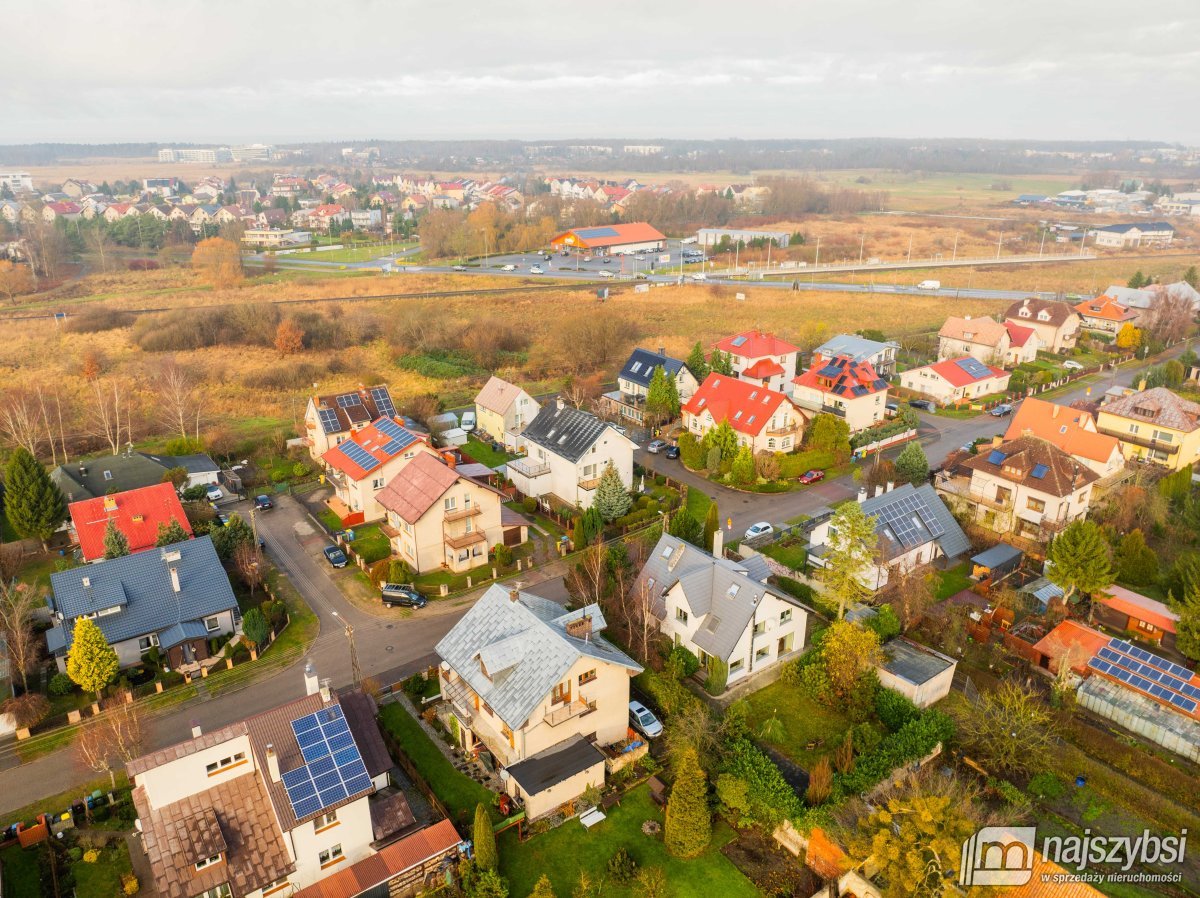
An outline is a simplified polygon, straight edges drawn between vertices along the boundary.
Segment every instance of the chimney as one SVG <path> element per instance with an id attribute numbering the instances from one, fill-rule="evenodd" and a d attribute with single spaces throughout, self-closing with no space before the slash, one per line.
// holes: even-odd
<path id="1" fill-rule="evenodd" d="M 90 577 L 82 577 L 82 586 L 86 589 L 91 589 L 91 582 Z"/>
<path id="2" fill-rule="evenodd" d="M 106 495 L 103 501 L 103 505 L 105 512 L 115 512 L 117 509 L 117 502 L 115 496 Z"/>
<path id="3" fill-rule="evenodd" d="M 884 494 L 884 486 L 881 484 L 875 486 L 872 490 L 872 496 L 876 497 L 880 496 Z"/>
<path id="4" fill-rule="evenodd" d="M 867 498 L 867 491 L 866 487 L 860 487 L 858 491 L 857 500 L 860 504 L 861 503 L 865 502 Z"/>
<path id="5" fill-rule="evenodd" d="M 886 484 L 886 492 L 890 493 L 895 487 L 894 481 L 888 481 Z"/>
<path id="6" fill-rule="evenodd" d="M 83 478 L 88 476 L 87 468 L 83 465 L 79 465 L 79 471 L 80 477 Z"/>
<path id="7" fill-rule="evenodd" d="M 565 628 L 568 635 L 574 638 L 586 640 L 592 634 L 592 619 L 590 615 L 585 615 L 578 618 L 568 621 Z"/>
<path id="8" fill-rule="evenodd" d="M 992 437 L 992 447 L 995 448 L 1000 446 L 1003 442 L 1003 436 L 998 434 Z"/>
<path id="9" fill-rule="evenodd" d="M 567 406 L 563 398 L 559 397 L 556 401 L 557 409 L 560 410 L 564 409 Z"/>
<path id="10" fill-rule="evenodd" d="M 306 695 L 312 695 L 316 693 L 319 687 L 317 675 L 311 661 L 309 661 L 305 666 L 303 673 L 306 692 Z"/>
<path id="11" fill-rule="evenodd" d="M 510 602 L 514 603 L 518 602 L 520 593 L 519 584 L 514 583 L 509 591 L 509 596 Z"/>
<path id="12" fill-rule="evenodd" d="M 193 720 L 191 722 L 191 732 L 192 738 L 199 738 L 202 734 L 202 727 L 197 721 Z"/>
<path id="13" fill-rule="evenodd" d="M 178 594 L 181 590 L 180 580 L 177 567 L 172 565 L 169 569 L 173 591 Z"/>
<path id="14" fill-rule="evenodd" d="M 451 470 L 455 470 L 457 462 L 457 453 L 453 452 L 448 452 L 444 454 L 444 461 Z"/>
<path id="15" fill-rule="evenodd" d="M 665 348 L 660 346 L 658 349 L 658 354 L 665 357 Z"/>
<path id="16" fill-rule="evenodd" d="M 328 678 L 324 678 L 319 681 L 319 690 L 322 700 L 327 703 L 331 700 L 331 680 Z"/>
<path id="17" fill-rule="evenodd" d="M 723 557 L 723 541 L 724 539 L 723 530 L 719 528 L 713 533 L 712 552 L 713 556 L 718 558 Z"/>
<path id="18" fill-rule="evenodd" d="M 280 773 L 278 758 L 271 743 L 266 744 L 266 758 L 269 775 L 272 782 L 279 782 L 281 778 Z"/>
<path id="19" fill-rule="evenodd" d="M 966 321 L 970 321 L 972 317 L 970 314 L 964 316 L 964 320 Z"/>

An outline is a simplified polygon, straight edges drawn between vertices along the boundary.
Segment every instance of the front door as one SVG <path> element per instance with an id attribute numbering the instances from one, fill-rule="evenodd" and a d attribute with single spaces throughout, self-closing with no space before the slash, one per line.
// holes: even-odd
<path id="1" fill-rule="evenodd" d="M 195 659 L 193 648 L 190 642 L 186 642 L 182 644 L 183 660 L 183 664 L 189 664 L 194 663 Z"/>

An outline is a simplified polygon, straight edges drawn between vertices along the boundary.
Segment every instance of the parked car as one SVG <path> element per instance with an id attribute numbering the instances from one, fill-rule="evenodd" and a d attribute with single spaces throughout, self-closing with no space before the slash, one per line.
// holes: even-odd
<path id="1" fill-rule="evenodd" d="M 381 598 L 384 606 L 389 608 L 398 606 L 402 607 L 423 608 L 428 604 L 428 600 L 412 584 L 382 583 L 381 588 Z"/>
<path id="2" fill-rule="evenodd" d="M 206 489 L 206 498 L 211 502 L 219 501 L 225 496 L 220 486 L 215 484 L 209 484 Z"/>
<path id="3" fill-rule="evenodd" d="M 752 525 L 745 531 L 744 538 L 749 539 L 773 533 L 774 529 L 773 525 L 767 522 L 759 522 Z"/>
<path id="4" fill-rule="evenodd" d="M 476 429 L 477 423 L 476 412 L 472 410 L 468 410 L 463 413 L 460 420 L 460 425 L 461 429 L 469 433 Z"/>
<path id="5" fill-rule="evenodd" d="M 661 735 L 663 731 L 662 725 L 652 712 L 638 701 L 630 701 L 629 706 L 629 717 L 630 725 L 636 730 L 648 738 L 655 738 Z"/>
<path id="6" fill-rule="evenodd" d="M 1079 362 L 1072 360 L 1067 360 L 1062 363 L 1062 368 L 1069 370 L 1083 370 L 1084 366 Z"/>
<path id="7" fill-rule="evenodd" d="M 806 472 L 798 478 L 798 482 L 802 484 L 810 484 L 818 482 L 824 479 L 825 474 L 823 470 L 817 469 L 813 469 Z"/>
<path id="8" fill-rule="evenodd" d="M 328 562 L 335 568 L 343 568 L 347 566 L 348 562 L 347 556 L 338 546 L 330 545 L 323 548 L 323 553 Z"/>
<path id="9" fill-rule="evenodd" d="M 607 257 L 605 257 L 601 259 L 601 264 L 610 264 L 611 262 L 611 258 L 606 256 Z"/>
<path id="10" fill-rule="evenodd" d="M 657 454 L 662 450 L 668 448 L 666 441 L 659 439 L 655 439 L 648 443 L 646 447 L 647 451 L 653 454 Z"/>
<path id="11" fill-rule="evenodd" d="M 506 264 L 500 267 L 502 271 L 516 271 L 518 267 L 514 264 Z"/>
<path id="12" fill-rule="evenodd" d="M 269 496 L 263 494 L 255 497 L 254 506 L 256 510 L 268 510 L 273 508 L 273 503 Z"/>
<path id="13" fill-rule="evenodd" d="M 937 408 L 936 403 L 930 400 L 914 399 L 908 402 L 909 406 L 931 412 L 936 412 Z"/>
<path id="14" fill-rule="evenodd" d="M 887 412 L 893 415 L 899 412 L 899 404 L 895 402 L 889 402 L 885 404 L 885 408 Z"/>
<path id="15" fill-rule="evenodd" d="M 1012 414 L 1013 410 L 1013 406 L 1011 404 L 1005 403 L 997 406 L 989 411 L 989 414 L 994 417 L 1004 417 Z"/>
<path id="16" fill-rule="evenodd" d="M 530 274 L 544 274 L 544 270 L 538 265 L 533 265 L 530 269 Z"/>
<path id="17" fill-rule="evenodd" d="M 460 264 L 452 266 L 452 270 L 458 272 L 465 272 L 467 269 L 465 265 Z"/>
<path id="18" fill-rule="evenodd" d="M 680 456 L 680 448 L 676 445 L 672 445 L 667 448 L 665 455 L 667 459 L 678 459 Z"/>

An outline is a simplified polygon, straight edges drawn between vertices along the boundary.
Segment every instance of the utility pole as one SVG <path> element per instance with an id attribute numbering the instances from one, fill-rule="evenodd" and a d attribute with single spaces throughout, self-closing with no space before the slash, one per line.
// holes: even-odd
<path id="1" fill-rule="evenodd" d="M 860 236 L 860 246 L 859 265 L 861 265 L 863 261 L 864 250 L 865 244 L 865 230 Z"/>
<path id="2" fill-rule="evenodd" d="M 1003 235 L 1003 228 L 1001 228 L 999 236 L 997 245 L 996 258 L 999 259 L 1001 254 L 1001 250 Z"/>
<path id="3" fill-rule="evenodd" d="M 959 233 L 960 232 L 956 231 L 953 248 L 952 255 L 952 261 L 956 260 L 957 245 L 959 238 Z"/>
<path id="4" fill-rule="evenodd" d="M 352 674 L 352 682 L 356 688 L 361 685 L 362 677 L 356 649 L 354 629 L 348 620 L 340 616 L 337 611 L 332 611 L 333 616 L 339 619 L 344 627 L 344 632 L 348 640 Z"/>
<path id="5" fill-rule="evenodd" d="M 913 236 L 914 235 L 910 234 L 910 238 L 907 256 L 907 262 L 911 264 L 912 250 L 913 240 Z"/>
<path id="6" fill-rule="evenodd" d="M 817 238 L 816 250 L 814 262 L 814 268 L 819 267 L 819 260 L 820 244 L 821 238 L 819 235 Z"/>
<path id="7" fill-rule="evenodd" d="M 1046 237 L 1046 231 L 1047 230 L 1043 229 L 1040 243 L 1039 248 L 1039 258 L 1043 255 L 1044 244 Z"/>

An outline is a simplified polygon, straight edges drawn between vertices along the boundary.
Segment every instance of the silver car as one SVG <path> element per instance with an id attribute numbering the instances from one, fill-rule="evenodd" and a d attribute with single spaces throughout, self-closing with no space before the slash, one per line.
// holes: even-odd
<path id="1" fill-rule="evenodd" d="M 630 725 L 636 730 L 648 738 L 655 738 L 661 735 L 663 731 L 663 726 L 653 713 L 638 701 L 630 701 L 629 706 L 629 717 Z"/>

